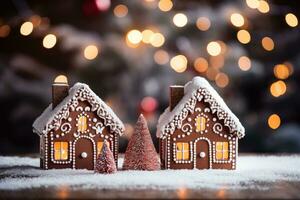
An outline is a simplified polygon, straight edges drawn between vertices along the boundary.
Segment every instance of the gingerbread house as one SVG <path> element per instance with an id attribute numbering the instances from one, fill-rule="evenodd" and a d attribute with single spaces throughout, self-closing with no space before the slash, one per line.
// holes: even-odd
<path id="1" fill-rule="evenodd" d="M 238 140 L 245 136 L 245 132 L 244 128 L 237 117 L 232 113 L 223 100 L 206 79 L 200 77 L 196 77 L 184 86 L 170 86 L 170 105 L 160 117 L 157 128 L 157 135 L 160 145 L 159 144 L 161 163 L 162 169 L 236 169 L 236 161 L 238 154 Z"/>
<path id="2" fill-rule="evenodd" d="M 67 78 L 61 75 L 56 78 L 52 86 L 52 102 L 41 115 L 36 120 L 33 125 L 33 131 L 40 136 L 40 165 L 42 169 L 57 169 L 61 168 L 84 169 L 93 170 L 95 165 L 97 155 L 100 153 L 104 140 L 108 142 L 109 147 L 112 151 L 117 166 L 118 152 L 118 144 L 119 136 L 123 134 L 124 130 L 124 126 L 120 119 L 115 114 L 110 107 L 103 102 L 86 84 L 80 83 L 76 83 L 73 87 L 69 89 Z"/>

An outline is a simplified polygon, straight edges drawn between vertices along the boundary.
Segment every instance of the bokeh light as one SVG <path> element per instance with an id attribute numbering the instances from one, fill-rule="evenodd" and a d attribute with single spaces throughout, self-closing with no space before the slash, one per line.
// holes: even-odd
<path id="1" fill-rule="evenodd" d="M 239 27 L 243 26 L 245 22 L 244 18 L 241 14 L 237 13 L 232 13 L 234 14 L 231 14 L 230 18 L 231 22 L 234 26 Z"/>
<path id="2" fill-rule="evenodd" d="M 221 46 L 218 42 L 214 41 L 213 41 L 209 43 L 208 42 L 207 48 L 207 52 L 212 56 L 216 56 L 220 54 L 221 52 Z"/>
<path id="3" fill-rule="evenodd" d="M 120 4 L 116 6 L 113 11 L 114 11 L 114 14 L 115 16 L 120 18 L 124 17 L 128 14 L 128 10 L 127 6 L 123 5 L 124 4 Z"/>
<path id="4" fill-rule="evenodd" d="M 170 11 L 172 9 L 173 5 L 172 1 L 170 0 L 160 0 L 158 4 L 159 9 L 164 12 Z"/>
<path id="5" fill-rule="evenodd" d="M 142 33 L 140 31 L 136 30 L 132 30 L 128 32 L 126 37 L 129 43 L 130 42 L 132 44 L 139 44 L 142 40 Z"/>
<path id="6" fill-rule="evenodd" d="M 20 29 L 20 33 L 24 36 L 27 36 L 31 34 L 33 30 L 33 26 L 32 22 L 27 22 L 29 21 L 25 22 L 21 25 Z"/>
<path id="7" fill-rule="evenodd" d="M 187 16 L 185 14 L 181 13 L 178 13 L 174 15 L 173 20 L 174 25 L 178 27 L 183 27 L 187 24 L 188 20 Z"/>
<path id="8" fill-rule="evenodd" d="M 214 81 L 215 80 L 217 75 L 219 72 L 219 70 L 217 68 L 209 67 L 206 72 L 206 75 L 209 80 Z"/>
<path id="9" fill-rule="evenodd" d="M 276 78 L 281 79 L 286 79 L 288 78 L 290 74 L 289 69 L 286 65 L 282 64 L 279 64 L 274 66 L 274 70 L 273 71 Z"/>
<path id="10" fill-rule="evenodd" d="M 183 55 L 176 55 L 178 56 L 174 56 L 170 61 L 170 64 L 173 70 L 174 69 L 176 72 L 181 73 L 183 72 L 186 71 L 187 67 L 187 58 Z"/>
<path id="11" fill-rule="evenodd" d="M 152 30 L 147 29 L 143 31 L 142 32 L 142 41 L 147 44 L 150 43 L 150 40 L 154 33 Z"/>
<path id="12" fill-rule="evenodd" d="M 249 43 L 251 41 L 251 37 L 249 32 L 246 30 L 242 30 L 238 31 L 237 35 L 237 39 L 238 39 L 240 43 L 245 44 Z"/>
<path id="13" fill-rule="evenodd" d="M 275 114 L 273 114 L 269 116 L 268 119 L 268 124 L 271 129 L 275 129 L 279 128 L 281 124 L 281 120 L 279 115 Z"/>
<path id="14" fill-rule="evenodd" d="M 223 55 L 219 55 L 217 56 L 211 56 L 209 59 L 210 66 L 214 68 L 218 68 L 218 69 L 223 67 L 225 62 L 224 56 Z"/>
<path id="15" fill-rule="evenodd" d="M 3 38 L 8 36 L 10 32 L 10 30 L 11 30 L 9 25 L 3 25 L 1 26 L 0 27 L 0 37 Z"/>
<path id="16" fill-rule="evenodd" d="M 268 51 L 272 51 L 274 49 L 275 45 L 273 40 L 269 37 L 264 37 L 261 42 L 264 49 Z"/>
<path id="17" fill-rule="evenodd" d="M 260 0 L 259 3 L 259 5 L 257 9 L 262 13 L 266 13 L 270 11 L 270 8 L 268 2 L 267 2 L 264 0 Z"/>
<path id="18" fill-rule="evenodd" d="M 194 62 L 194 67 L 197 72 L 201 73 L 205 72 L 208 68 L 208 63 L 206 59 L 201 57 L 197 58 Z"/>
<path id="19" fill-rule="evenodd" d="M 143 111 L 147 112 L 151 112 L 155 111 L 156 107 L 157 109 L 158 104 L 157 100 L 155 98 L 148 96 L 149 97 L 144 97 L 141 102 L 141 107 Z"/>
<path id="20" fill-rule="evenodd" d="M 57 41 L 57 39 L 55 35 L 53 34 L 49 34 L 45 36 L 43 40 L 43 46 L 48 49 L 53 48 L 55 45 Z"/>
<path id="21" fill-rule="evenodd" d="M 259 1 L 257 0 L 246 0 L 246 3 L 249 8 L 255 9 L 259 7 Z"/>
<path id="22" fill-rule="evenodd" d="M 248 71 L 251 67 L 251 60 L 246 56 L 241 56 L 238 61 L 238 65 L 241 70 L 244 71 Z"/>
<path id="23" fill-rule="evenodd" d="M 271 94 L 275 97 L 278 97 L 284 94 L 285 94 L 287 88 L 285 82 L 281 81 L 283 80 L 278 80 L 280 81 L 277 81 L 271 84 L 270 89 Z"/>
<path id="24" fill-rule="evenodd" d="M 169 55 L 166 51 L 162 50 L 157 50 L 154 54 L 154 61 L 158 64 L 163 65 L 168 63 L 169 61 Z"/>
<path id="25" fill-rule="evenodd" d="M 155 47 L 160 47 L 164 44 L 165 40 L 164 36 L 160 33 L 155 33 L 151 36 L 150 41 L 151 45 Z"/>
<path id="26" fill-rule="evenodd" d="M 226 87 L 229 83 L 229 79 L 227 75 L 226 74 L 221 72 L 222 73 L 218 73 L 215 78 L 216 85 L 221 88 L 222 88 Z"/>
<path id="27" fill-rule="evenodd" d="M 297 17 L 293 14 L 292 13 L 288 13 L 287 15 L 286 13 L 285 20 L 288 25 L 292 27 L 296 27 L 298 25 L 298 21 Z"/>
<path id="28" fill-rule="evenodd" d="M 84 50 L 84 57 L 89 60 L 92 60 L 96 58 L 99 52 L 98 47 L 94 45 L 88 45 Z"/>
<path id="29" fill-rule="evenodd" d="M 198 29 L 202 31 L 206 31 L 210 28 L 211 24 L 210 20 L 206 17 L 199 17 L 197 20 L 196 25 Z"/>

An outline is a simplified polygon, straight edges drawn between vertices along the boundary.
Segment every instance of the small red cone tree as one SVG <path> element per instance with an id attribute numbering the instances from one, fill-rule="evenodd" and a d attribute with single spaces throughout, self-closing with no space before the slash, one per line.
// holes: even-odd
<path id="1" fill-rule="evenodd" d="M 94 171 L 97 173 L 107 174 L 114 173 L 117 171 L 116 165 L 115 162 L 113 155 L 113 154 L 108 146 L 106 141 L 104 141 L 101 151 L 98 157 L 97 157 L 95 169 Z"/>
<path id="2" fill-rule="evenodd" d="M 137 123 L 136 123 L 134 132 L 128 144 L 125 154 L 124 162 L 123 167 L 124 170 L 159 170 L 160 168 L 160 164 L 158 155 L 153 144 L 153 142 L 150 133 L 148 129 L 147 123 L 143 115 L 141 114 L 138 119 Z"/>

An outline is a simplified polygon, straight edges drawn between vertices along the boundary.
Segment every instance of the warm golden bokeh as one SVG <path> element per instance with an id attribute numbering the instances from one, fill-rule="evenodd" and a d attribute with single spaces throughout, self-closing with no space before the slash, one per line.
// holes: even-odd
<path id="1" fill-rule="evenodd" d="M 210 20 L 206 17 L 199 17 L 197 20 L 196 25 L 198 29 L 202 31 L 206 31 L 210 28 L 211 24 Z"/>
<path id="2" fill-rule="evenodd" d="M 266 50 L 268 51 L 272 51 L 274 49 L 275 45 L 273 40 L 269 37 L 264 37 L 261 42 L 262 43 L 262 47 Z"/>
<path id="3" fill-rule="evenodd" d="M 286 13 L 285 20 L 288 25 L 292 27 L 296 27 L 298 25 L 298 21 L 297 17 L 293 14 L 292 13 L 288 13 L 287 15 Z"/>
<path id="4" fill-rule="evenodd" d="M 282 64 L 277 64 L 279 65 L 275 65 L 273 71 L 276 78 L 281 79 L 286 79 L 288 78 L 290 74 L 290 70 L 289 69 L 286 65 Z"/>
<path id="5" fill-rule="evenodd" d="M 187 58 L 183 55 L 176 55 L 178 56 L 174 56 L 170 61 L 170 64 L 171 66 L 176 72 L 181 73 L 185 71 L 186 71 L 187 67 Z"/>
<path id="6" fill-rule="evenodd" d="M 158 4 L 159 9 L 164 12 L 170 11 L 172 9 L 173 5 L 172 1 L 170 0 L 160 0 Z"/>
<path id="7" fill-rule="evenodd" d="M 268 2 L 267 2 L 264 0 L 260 0 L 259 3 L 258 10 L 262 13 L 266 13 L 270 11 L 270 8 Z"/>
<path id="8" fill-rule="evenodd" d="M 209 59 L 210 66 L 214 68 L 222 68 L 224 66 L 225 60 L 223 55 L 219 55 L 217 56 L 211 56 Z"/>
<path id="9" fill-rule="evenodd" d="M 209 67 L 206 71 L 206 75 L 209 80 L 214 81 L 215 80 L 217 75 L 219 72 L 220 71 L 216 68 Z"/>
<path id="10" fill-rule="evenodd" d="M 280 81 L 277 81 L 271 84 L 270 89 L 271 94 L 275 97 L 278 97 L 284 94 L 285 94 L 287 87 L 285 83 L 285 82 L 282 81 L 282 80 L 278 80 Z"/>
<path id="11" fill-rule="evenodd" d="M 245 22 L 244 18 L 241 14 L 237 13 L 233 13 L 232 15 L 231 13 L 230 20 L 231 22 L 234 26 L 239 27 L 243 26 Z"/>
<path id="12" fill-rule="evenodd" d="M 135 45 L 140 43 L 142 40 L 142 33 L 140 31 L 136 30 L 132 30 L 128 32 L 126 37 L 128 42 Z"/>
<path id="13" fill-rule="evenodd" d="M 114 11 L 114 15 L 117 17 L 121 18 L 126 16 L 128 13 L 128 9 L 126 5 L 120 4 L 116 6 L 113 11 Z"/>
<path id="14" fill-rule="evenodd" d="M 31 34 L 33 30 L 33 26 L 32 22 L 27 22 L 29 21 L 25 22 L 21 25 L 20 29 L 20 33 L 24 36 L 27 36 Z"/>
<path id="15" fill-rule="evenodd" d="M 245 44 L 249 43 L 251 41 L 251 37 L 249 32 L 246 30 L 242 30 L 238 31 L 237 35 L 237 39 L 238 39 L 240 43 Z"/>
<path id="16" fill-rule="evenodd" d="M 255 9 L 259 7 L 259 1 L 257 0 L 246 0 L 246 2 L 247 6 L 253 9 Z"/>
<path id="17" fill-rule="evenodd" d="M 244 71 L 248 71 L 251 67 L 251 60 L 246 56 L 241 56 L 238 61 L 239 68 Z"/>
<path id="18" fill-rule="evenodd" d="M 280 124 L 281 124 L 281 120 L 279 115 L 275 114 L 273 114 L 269 116 L 268 119 L 268 124 L 270 128 L 275 129 L 279 128 Z"/>
<path id="19" fill-rule="evenodd" d="M 154 61 L 158 64 L 163 65 L 168 63 L 169 61 L 169 55 L 166 51 L 162 50 L 159 50 L 155 52 L 154 55 Z"/>
<path id="20" fill-rule="evenodd" d="M 94 45 L 88 45 L 84 50 L 84 57 L 89 60 L 92 60 L 96 58 L 98 54 L 98 47 Z"/>
<path id="21" fill-rule="evenodd" d="M 178 13 L 174 15 L 173 20 L 174 25 L 178 27 L 183 27 L 187 24 L 188 20 L 187 16 L 185 14 L 181 13 Z"/>
<path id="22" fill-rule="evenodd" d="M 43 46 L 48 49 L 52 48 L 56 45 L 57 39 L 55 35 L 53 34 L 49 34 L 45 36 L 43 40 Z"/>
<path id="23" fill-rule="evenodd" d="M 208 42 L 207 48 L 207 52 L 212 56 L 216 56 L 220 54 L 221 52 L 221 46 L 218 42 L 214 41 L 213 41 L 209 43 Z"/>
<path id="24" fill-rule="evenodd" d="M 194 67 L 196 71 L 201 73 L 205 72 L 208 68 L 208 63 L 206 59 L 201 57 L 197 58 L 194 62 Z"/>
<path id="25" fill-rule="evenodd" d="M 221 72 L 222 73 L 218 73 L 215 78 L 216 85 L 221 88 L 222 88 L 226 87 L 229 83 L 229 78 L 226 74 Z"/>
<path id="26" fill-rule="evenodd" d="M 0 37 L 3 38 L 8 36 L 10 32 L 11 29 L 10 29 L 9 25 L 3 25 L 1 26 L 0 27 Z"/>
<path id="27" fill-rule="evenodd" d="M 148 29 L 145 29 L 147 30 L 142 31 L 142 41 L 147 44 L 150 43 L 150 40 L 154 33 L 152 30 Z"/>
<path id="28" fill-rule="evenodd" d="M 151 36 L 150 41 L 151 45 L 155 47 L 160 47 L 164 44 L 165 40 L 164 36 L 160 33 L 155 33 Z"/>

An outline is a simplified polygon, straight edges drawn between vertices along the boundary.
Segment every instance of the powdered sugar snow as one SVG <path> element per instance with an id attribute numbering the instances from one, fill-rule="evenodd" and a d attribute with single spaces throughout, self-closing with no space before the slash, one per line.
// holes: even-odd
<path id="1" fill-rule="evenodd" d="M 221 170 L 172 170 L 150 171 L 119 171 L 115 174 L 104 175 L 102 174 L 96 174 L 92 171 L 64 169 L 58 170 L 41 170 L 38 168 L 40 159 L 34 158 L 6 157 L 0 157 L 0 190 L 10 190 L 25 189 L 47 187 L 58 187 L 67 185 L 74 189 L 78 188 L 95 189 L 137 189 L 141 188 L 162 189 L 177 189 L 183 187 L 191 189 L 210 188 L 214 188 L 225 187 L 229 189 L 242 188 L 249 188 L 258 187 L 256 183 L 267 183 L 279 181 L 300 181 L 300 156 L 296 155 L 292 156 L 240 156 L 237 163 L 237 170 L 233 171 Z M 119 159 L 119 167 L 122 163 L 122 159 Z M 266 188 L 257 188 L 260 189 L 268 189 Z"/>

